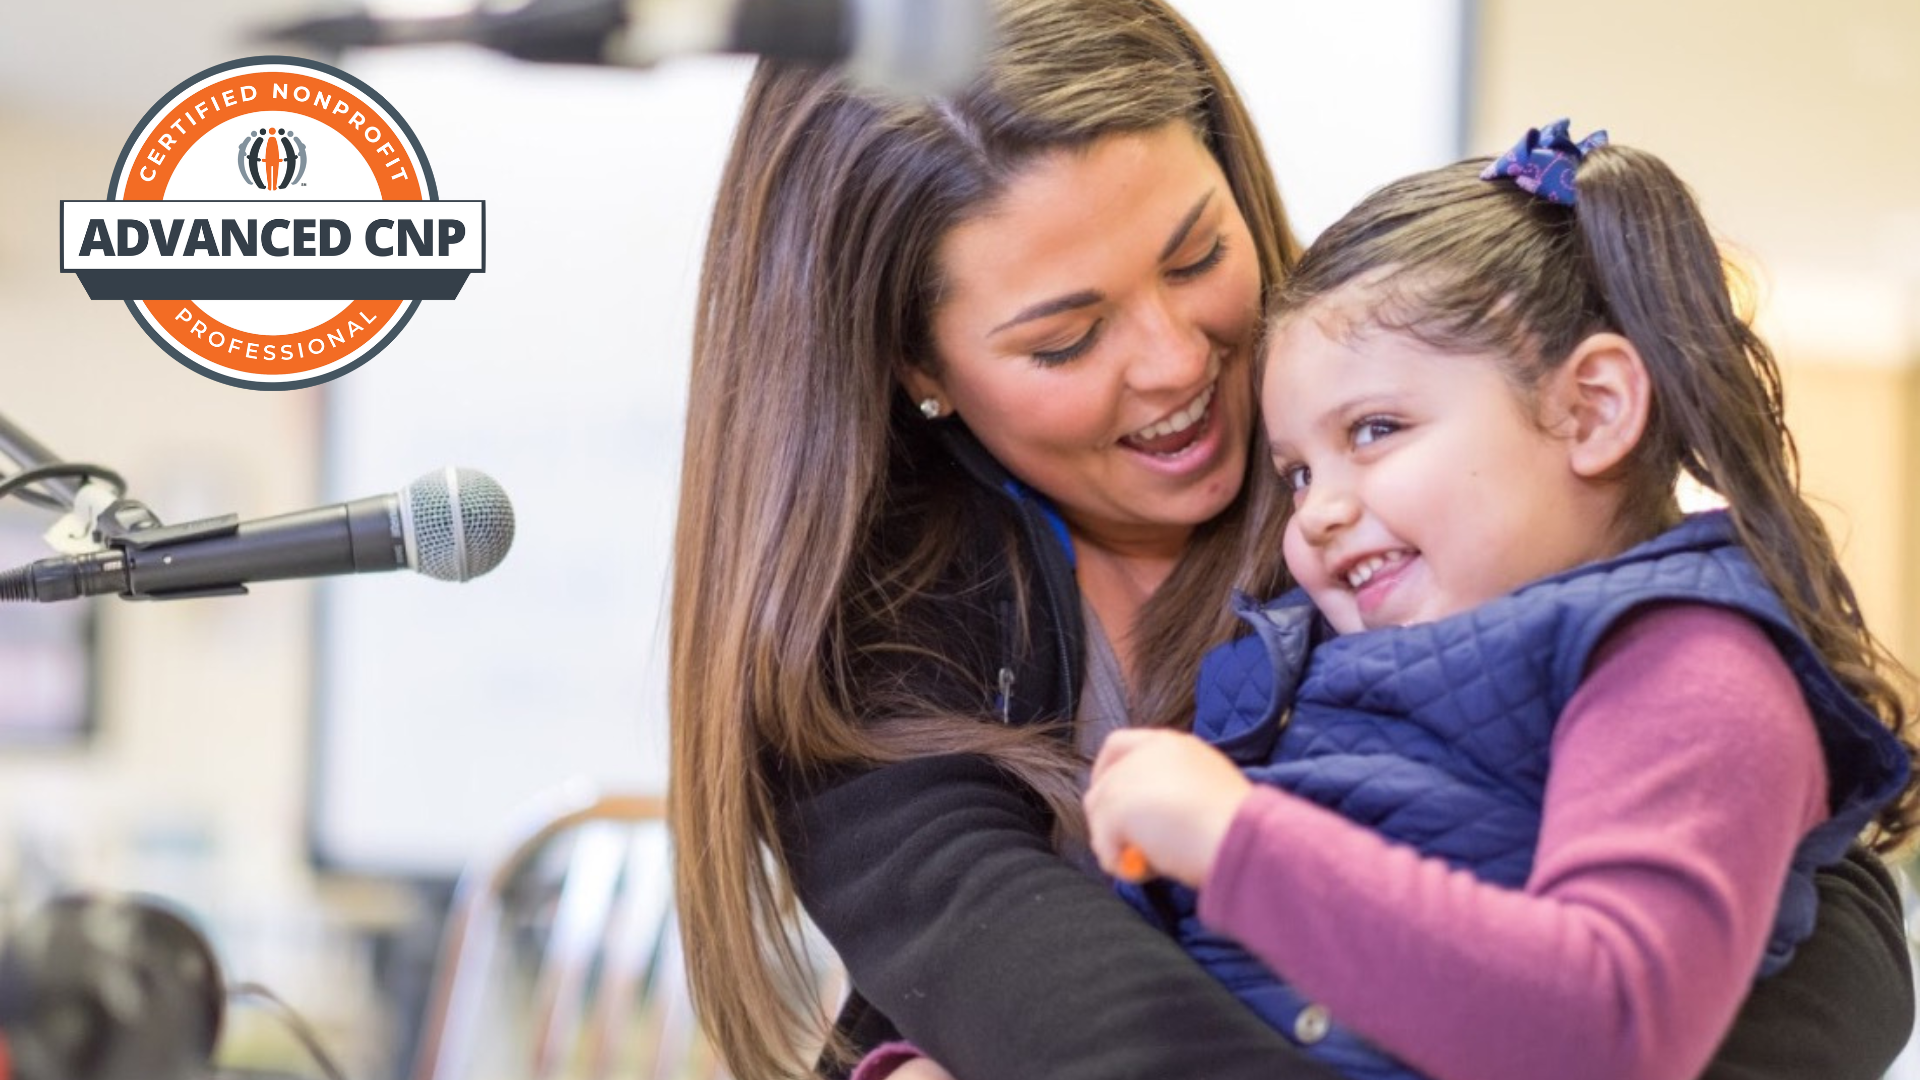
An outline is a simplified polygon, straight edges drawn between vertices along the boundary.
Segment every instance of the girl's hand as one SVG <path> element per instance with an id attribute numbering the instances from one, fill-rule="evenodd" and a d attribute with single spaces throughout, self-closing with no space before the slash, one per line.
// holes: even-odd
<path id="1" fill-rule="evenodd" d="M 1143 855 L 1153 872 L 1197 888 L 1206 882 L 1228 829 L 1252 785 L 1229 759 L 1193 735 L 1171 731 L 1137 729 L 1119 731 L 1109 736 L 1095 762 L 1091 782 L 1084 799 L 1093 851 L 1108 873 L 1121 872 L 1123 850 L 1130 846 Z"/>

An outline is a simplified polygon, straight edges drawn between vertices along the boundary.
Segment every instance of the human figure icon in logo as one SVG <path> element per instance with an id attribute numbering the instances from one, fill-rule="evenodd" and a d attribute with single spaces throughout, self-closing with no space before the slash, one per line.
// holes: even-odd
<path id="1" fill-rule="evenodd" d="M 281 141 L 276 135 L 275 129 L 269 127 L 265 141 L 264 161 L 266 173 L 265 177 L 266 185 L 269 190 L 280 190 L 280 168 L 282 160 Z"/>
<path id="2" fill-rule="evenodd" d="M 239 145 L 238 166 L 244 181 L 255 188 L 264 187 L 258 176 L 259 147 L 263 130 L 255 129 L 248 132 Z"/>
<path id="3" fill-rule="evenodd" d="M 271 191 L 289 188 L 304 172 L 304 142 L 292 136 L 290 128 L 270 128 L 251 130 L 240 144 L 240 170 L 244 180 L 257 188 Z"/>
<path id="4" fill-rule="evenodd" d="M 280 128 L 278 141 L 284 165 L 283 176 L 278 185 L 278 189 L 284 190 L 300 179 L 304 172 L 303 153 L 305 149 L 303 141 L 293 137 L 290 129 Z"/>

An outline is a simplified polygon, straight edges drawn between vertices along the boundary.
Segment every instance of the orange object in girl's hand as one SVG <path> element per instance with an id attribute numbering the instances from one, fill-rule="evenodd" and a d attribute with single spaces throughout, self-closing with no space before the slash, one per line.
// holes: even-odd
<path id="1" fill-rule="evenodd" d="M 1115 876 L 1123 881 L 1136 884 L 1143 883 L 1154 875 L 1146 858 L 1139 848 L 1129 842 L 1123 846 L 1119 854 L 1115 871 Z"/>

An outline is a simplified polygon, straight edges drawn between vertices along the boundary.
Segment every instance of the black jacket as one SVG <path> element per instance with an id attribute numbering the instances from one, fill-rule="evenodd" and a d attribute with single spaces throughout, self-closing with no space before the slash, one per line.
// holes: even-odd
<path id="1" fill-rule="evenodd" d="M 1052 850 L 1048 813 L 1017 782 L 980 757 L 931 756 L 867 771 L 803 780 L 772 770 L 785 797 L 783 840 L 800 900 L 846 964 L 856 989 L 839 1023 L 860 1048 L 903 1034 L 963 1080 L 1101 1080 L 1195 1078 L 1214 1080 L 1331 1080 L 1333 1074 L 1298 1053 L 1102 883 L 1063 861 Z M 871 677 L 909 681 L 952 708 L 1021 723 L 1072 718 L 1085 648 L 1073 568 L 1046 512 L 954 422 L 942 423 L 953 469 L 967 482 L 937 485 L 966 499 L 967 545 L 956 572 L 982 578 L 937 589 L 914 614 L 930 642 L 949 641 L 959 665 L 902 660 Z M 1821 875 L 1820 925 L 1787 971 L 1757 985 L 1707 1076 L 1713 1080 L 1874 1080 L 1905 1044 L 1913 1013 L 1913 994 L 1897 896 L 1883 866 L 1858 850 L 1847 862 Z M 1004 568 L 1009 540 L 1021 545 L 1024 581 L 984 572 Z M 1027 639 L 1010 628 L 1016 596 L 1026 598 Z"/>

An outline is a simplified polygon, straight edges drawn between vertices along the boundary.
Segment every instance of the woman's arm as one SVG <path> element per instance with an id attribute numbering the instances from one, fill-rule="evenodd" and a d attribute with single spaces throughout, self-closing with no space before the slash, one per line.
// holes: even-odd
<path id="1" fill-rule="evenodd" d="M 1913 1025 L 1915 1005 L 1913 982 L 1898 893 L 1885 867 L 1871 854 L 1856 846 L 1846 860 L 1817 874 L 1820 899 L 1815 929 L 1783 971 L 1756 984 L 1702 1080 L 1796 1080 L 1813 1076 L 1828 1080 L 1878 1080 L 1907 1043 Z"/>
<path id="2" fill-rule="evenodd" d="M 963 1080 L 1106 1080 L 1202 1077 L 1217 1080 L 1335 1080 L 1332 1073 L 1293 1050 L 1167 938 L 1147 925 L 1104 885 L 1052 853 L 1047 816 L 1004 773 L 980 758 L 951 756 L 919 759 L 888 766 L 797 799 L 785 815 L 787 859 L 801 900 L 846 964 L 857 990 L 932 1058 Z"/>

